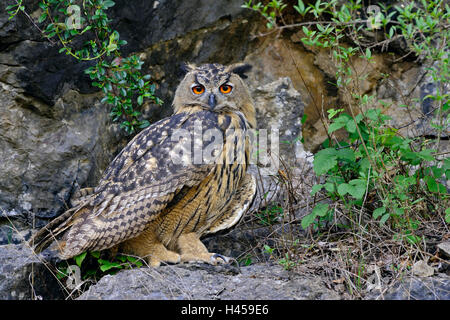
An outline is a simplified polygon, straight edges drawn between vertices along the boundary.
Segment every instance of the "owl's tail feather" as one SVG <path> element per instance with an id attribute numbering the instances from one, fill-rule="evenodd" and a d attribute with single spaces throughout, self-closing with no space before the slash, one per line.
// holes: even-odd
<path id="1" fill-rule="evenodd" d="M 94 188 L 84 188 L 78 190 L 72 197 L 71 202 L 72 208 L 66 211 L 61 215 L 54 219 L 32 236 L 28 244 L 34 249 L 35 253 L 40 253 L 53 243 L 55 244 L 48 249 L 51 252 L 57 251 L 62 252 L 65 246 L 65 241 L 58 240 L 61 234 L 67 230 L 73 223 L 76 217 L 85 210 L 81 210 L 88 204 L 91 199 L 91 197 L 94 193 Z"/>
<path id="2" fill-rule="evenodd" d="M 45 249 L 51 244 L 59 239 L 61 234 L 69 228 L 72 224 L 75 216 L 77 216 L 80 211 L 83 207 L 78 206 L 68 210 L 61 215 L 51 221 L 32 236 L 28 242 L 29 245 L 34 249 L 35 253 L 41 253 Z M 56 245 L 61 251 L 61 247 L 62 243 Z"/>

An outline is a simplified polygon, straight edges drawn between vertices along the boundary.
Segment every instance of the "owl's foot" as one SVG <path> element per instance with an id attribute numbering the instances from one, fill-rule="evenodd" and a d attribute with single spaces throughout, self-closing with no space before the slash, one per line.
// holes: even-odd
<path id="1" fill-rule="evenodd" d="M 228 264 L 231 260 L 231 258 L 215 253 L 210 253 L 204 245 L 200 240 L 197 234 L 194 233 L 182 234 L 178 240 L 178 247 L 181 254 L 181 262 L 204 262 L 213 265 L 224 264 Z"/>
<path id="2" fill-rule="evenodd" d="M 122 251 L 133 254 L 141 257 L 146 259 L 149 265 L 153 267 L 157 267 L 164 263 L 171 263 L 175 264 L 181 262 L 181 256 L 177 253 L 169 250 L 155 237 L 153 233 L 147 233 L 144 231 L 141 235 L 135 238 L 125 241 L 122 245 Z"/>
<path id="3" fill-rule="evenodd" d="M 191 253 L 186 253 L 181 255 L 181 262 L 202 262 L 207 263 L 212 265 L 227 264 L 233 259 L 230 258 L 216 253 L 212 253 L 206 252 L 208 253 L 199 253 L 195 254 Z"/>
<path id="4" fill-rule="evenodd" d="M 181 261 L 181 257 L 178 253 L 168 250 L 161 244 L 161 247 L 157 250 L 153 251 L 147 256 L 147 260 L 150 266 L 155 267 L 157 267 L 161 265 L 161 263 L 170 263 L 175 264 L 180 262 Z"/>
<path id="5" fill-rule="evenodd" d="M 228 264 L 232 259 L 232 258 L 224 256 L 220 254 L 214 253 L 213 255 L 212 253 L 211 260 L 214 262 L 211 264 L 215 265 L 225 263 L 223 264 Z"/>

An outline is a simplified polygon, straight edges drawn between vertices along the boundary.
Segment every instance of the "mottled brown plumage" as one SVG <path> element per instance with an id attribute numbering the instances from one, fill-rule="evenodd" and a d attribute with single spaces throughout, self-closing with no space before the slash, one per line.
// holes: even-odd
<path id="1" fill-rule="evenodd" d="M 152 266 L 158 266 L 161 262 L 202 261 L 215 264 L 229 259 L 208 251 L 200 241 L 201 236 L 231 227 L 236 224 L 250 205 L 256 191 L 254 178 L 246 173 L 250 155 L 249 130 L 255 127 L 255 110 L 248 90 L 242 79 L 249 67 L 243 63 L 226 67 L 218 64 L 208 64 L 198 67 L 186 65 L 187 73 L 177 89 L 173 103 L 175 115 L 158 121 L 137 135 L 113 160 L 95 189 L 82 189 L 74 207 L 50 223 L 36 234 L 31 241 L 39 252 L 55 239 L 60 258 L 67 259 L 88 250 L 100 250 L 114 247 L 120 251 L 146 257 Z"/>

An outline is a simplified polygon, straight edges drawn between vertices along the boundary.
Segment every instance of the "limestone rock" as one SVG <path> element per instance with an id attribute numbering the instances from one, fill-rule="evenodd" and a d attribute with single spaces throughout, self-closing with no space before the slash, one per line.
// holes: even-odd
<path id="1" fill-rule="evenodd" d="M 18 300 L 41 299 L 45 300 L 52 299 L 64 299 L 64 294 L 56 278 L 42 262 L 26 245 L 0 245 L 0 300 Z"/>
<path id="2" fill-rule="evenodd" d="M 425 97 L 430 94 L 434 95 L 438 89 L 439 84 L 435 83 L 428 71 L 428 67 L 403 63 L 398 65 L 394 66 L 393 70 L 395 77 L 381 82 L 376 89 L 376 98 L 392 106 L 385 108 L 384 113 L 392 117 L 390 123 L 393 127 L 402 129 L 398 132 L 407 137 L 428 136 L 437 136 L 439 131 L 430 124 L 439 125 L 438 118 L 435 111 L 438 106 L 436 101 Z M 441 138 L 448 137 L 450 132 L 449 127 L 445 127 L 441 133 Z M 441 84 L 444 86 L 438 90 L 448 91 L 448 84 Z"/>
<path id="3" fill-rule="evenodd" d="M 66 208 L 69 198 L 77 184 L 93 184 L 106 166 L 115 152 L 114 141 L 119 140 L 109 126 L 108 110 L 99 105 L 94 96 L 84 96 L 75 91 L 69 90 L 51 107 L 33 98 L 25 96 L 12 88 L 8 88 L 3 85 L 0 89 L 0 102 L 2 110 L 0 114 L 0 156 L 4 161 L 0 169 L 0 209 L 3 209 L 3 216 L 13 216 L 23 212 L 27 213 L 31 222 L 34 217 L 51 218 Z"/>
<path id="4" fill-rule="evenodd" d="M 443 255 L 449 258 L 450 258 L 450 241 L 447 241 L 440 243 L 436 246 L 439 248 Z"/>
<path id="5" fill-rule="evenodd" d="M 389 289 L 381 294 L 380 292 L 371 294 L 365 297 L 365 299 L 376 300 L 450 300 L 450 276 L 441 273 L 437 276 L 423 278 L 415 277 L 406 277 L 400 281 L 394 287 Z"/>
<path id="6" fill-rule="evenodd" d="M 415 275 L 421 277 L 429 277 L 433 275 L 434 273 L 434 268 L 428 265 L 426 261 L 422 260 L 418 261 L 413 265 L 412 270 L 413 275 Z"/>
<path id="7" fill-rule="evenodd" d="M 257 87 L 252 93 L 257 113 L 257 121 L 260 134 L 262 134 L 262 130 L 267 130 L 268 138 L 272 131 L 279 132 L 278 136 L 279 150 L 275 149 L 276 141 L 270 141 L 270 145 L 267 149 L 273 152 L 272 158 L 280 156 L 291 164 L 295 164 L 297 159 L 302 157 L 303 146 L 300 140 L 302 136 L 302 128 L 301 121 L 304 111 L 304 106 L 301 95 L 294 87 L 290 78 L 284 77 L 265 85 Z"/>
<path id="8" fill-rule="evenodd" d="M 264 85 L 253 88 L 251 93 L 254 100 L 257 116 L 258 129 L 256 150 L 251 160 L 258 164 L 258 168 L 252 166 L 249 170 L 257 179 L 257 196 L 250 210 L 254 210 L 269 205 L 286 201 L 286 196 L 282 188 L 283 184 L 277 177 L 289 174 L 292 188 L 296 190 L 302 184 L 313 176 L 312 167 L 312 154 L 305 151 L 302 141 L 302 126 L 301 122 L 304 111 L 302 96 L 294 87 L 290 77 L 283 77 Z"/>
<path id="9" fill-rule="evenodd" d="M 325 287 L 317 277 L 309 275 L 307 276 L 289 273 L 278 265 L 265 265 L 265 264 L 242 267 L 240 273 L 230 272 L 225 268 L 211 266 L 204 264 L 192 264 L 188 265 L 164 266 L 157 268 L 144 268 L 120 271 L 117 275 L 103 277 L 97 284 L 92 286 L 77 299 L 84 300 L 107 300 L 128 299 L 145 300 L 161 299 L 165 300 L 196 299 L 212 300 L 216 299 L 227 300 L 256 300 L 260 299 L 275 300 L 295 300 L 312 299 L 323 300 L 341 298 L 337 293 Z"/>

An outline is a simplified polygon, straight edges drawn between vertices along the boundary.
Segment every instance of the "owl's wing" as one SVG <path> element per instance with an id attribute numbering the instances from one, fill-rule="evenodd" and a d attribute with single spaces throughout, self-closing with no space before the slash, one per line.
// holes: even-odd
<path id="1" fill-rule="evenodd" d="M 214 113 L 203 111 L 191 115 L 183 113 L 161 120 L 140 133 L 129 143 L 113 161 L 95 189 L 95 197 L 91 203 L 95 208 L 95 215 L 110 216 L 115 214 L 118 207 L 131 206 L 133 202 L 142 204 L 150 200 L 164 201 L 161 199 L 172 194 L 185 186 L 190 187 L 197 185 L 208 175 L 212 168 L 212 164 L 195 163 L 193 156 L 193 131 L 217 128 L 217 117 Z"/>
<path id="2" fill-rule="evenodd" d="M 196 186 L 210 174 L 215 164 L 195 163 L 194 155 L 189 152 L 193 150 L 194 130 L 203 132 L 207 129 L 214 129 L 221 130 L 218 124 L 217 114 L 205 110 L 192 114 L 181 113 L 157 122 L 141 132 L 120 152 L 105 172 L 94 192 L 64 223 L 52 228 L 59 233 L 65 232 L 60 250 L 60 257 L 66 259 L 88 250 L 100 250 L 108 248 L 140 234 L 150 222 L 157 217 L 167 206 L 181 189 Z"/>

